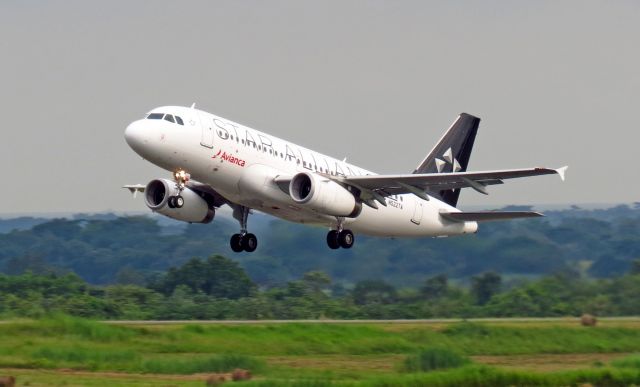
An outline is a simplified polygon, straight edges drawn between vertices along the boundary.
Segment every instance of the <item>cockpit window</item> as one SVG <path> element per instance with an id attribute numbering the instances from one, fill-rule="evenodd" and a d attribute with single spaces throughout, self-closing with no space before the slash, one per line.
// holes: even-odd
<path id="1" fill-rule="evenodd" d="M 180 125 L 184 125 L 184 123 L 181 117 L 172 115 L 173 114 L 157 113 L 149 113 L 146 118 L 149 119 L 159 119 L 157 120 L 163 119 L 172 123 L 176 123 Z"/>

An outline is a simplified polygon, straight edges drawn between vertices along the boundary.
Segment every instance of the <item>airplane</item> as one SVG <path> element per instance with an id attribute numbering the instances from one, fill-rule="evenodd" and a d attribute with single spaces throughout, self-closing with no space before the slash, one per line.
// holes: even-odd
<path id="1" fill-rule="evenodd" d="M 128 125 L 124 134 L 126 142 L 142 158 L 172 173 L 172 179 L 157 178 L 144 185 L 124 185 L 132 194 L 143 193 L 146 206 L 153 211 L 174 219 L 191 223 L 208 223 L 213 220 L 217 209 L 224 205 L 232 207 L 234 218 L 240 222 L 240 232 L 230 236 L 230 247 L 235 252 L 253 252 L 258 246 L 257 237 L 248 231 L 248 216 L 255 210 L 293 222 L 328 227 L 327 244 L 331 249 L 351 248 L 355 241 L 354 233 L 383 237 L 440 237 L 476 233 L 480 222 L 544 216 L 537 212 L 520 211 L 498 212 L 494 211 L 464 212 L 456 208 L 461 190 L 467 187 L 486 195 L 488 186 L 502 183 L 508 179 L 557 173 L 564 182 L 567 167 L 555 169 L 535 168 L 468 172 L 467 169 L 480 121 L 477 117 L 462 112 L 427 156 L 408 174 L 379 175 L 341 160 L 328 156 L 195 108 L 194 104 L 190 107 L 166 106 L 153 109 L 142 118 Z"/>

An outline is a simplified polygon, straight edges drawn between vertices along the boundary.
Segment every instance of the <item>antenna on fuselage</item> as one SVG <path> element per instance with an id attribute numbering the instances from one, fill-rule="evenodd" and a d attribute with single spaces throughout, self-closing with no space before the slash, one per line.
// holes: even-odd
<path id="1" fill-rule="evenodd" d="M 196 104 L 195 101 L 193 104 L 192 102 L 191 109 L 194 109 Z"/>

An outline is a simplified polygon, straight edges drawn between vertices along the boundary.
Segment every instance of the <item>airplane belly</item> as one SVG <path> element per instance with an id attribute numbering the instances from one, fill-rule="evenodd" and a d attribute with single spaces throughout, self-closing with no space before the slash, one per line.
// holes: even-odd
<path id="1" fill-rule="evenodd" d="M 469 232 L 470 228 L 463 223 L 450 222 L 442 218 L 439 213 L 440 207 L 435 204 L 419 199 L 409 200 L 405 199 L 400 206 L 397 201 L 393 206 L 389 200 L 387 207 L 381 206 L 376 210 L 365 205 L 359 217 L 344 223 L 355 232 L 373 236 L 402 237 L 432 237 L 464 234 Z M 416 213 L 416 208 L 420 209 L 419 217 Z"/>

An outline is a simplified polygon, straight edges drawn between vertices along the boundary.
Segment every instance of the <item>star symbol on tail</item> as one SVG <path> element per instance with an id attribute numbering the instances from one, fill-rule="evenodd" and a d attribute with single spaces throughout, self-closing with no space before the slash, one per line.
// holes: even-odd
<path id="1" fill-rule="evenodd" d="M 443 173 L 446 165 L 452 165 L 452 172 L 458 172 L 462 169 L 457 159 L 453 156 L 453 152 L 451 146 L 442 156 L 443 160 L 436 157 L 435 161 L 438 173 Z"/>

